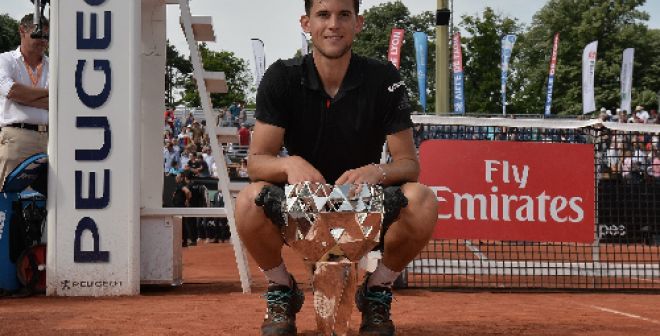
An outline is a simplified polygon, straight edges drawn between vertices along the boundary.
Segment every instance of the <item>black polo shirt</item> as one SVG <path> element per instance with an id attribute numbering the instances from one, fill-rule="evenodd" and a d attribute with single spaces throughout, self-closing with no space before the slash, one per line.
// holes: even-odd
<path id="1" fill-rule="evenodd" d="M 353 54 L 348 69 L 337 95 L 332 99 L 324 90 L 311 55 L 287 60 L 279 60 L 268 68 L 258 89 L 255 118 L 259 121 L 285 129 L 284 141 L 289 154 L 300 156 L 312 164 L 324 177 L 327 183 L 333 183 L 347 170 L 379 162 L 386 135 L 393 134 L 412 127 L 410 115 L 412 111 L 405 86 L 398 72 L 391 63 L 385 63 Z"/>

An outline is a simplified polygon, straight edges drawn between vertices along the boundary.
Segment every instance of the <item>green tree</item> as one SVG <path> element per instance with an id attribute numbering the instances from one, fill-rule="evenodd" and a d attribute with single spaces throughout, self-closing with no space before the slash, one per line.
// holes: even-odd
<path id="1" fill-rule="evenodd" d="M 211 99 L 213 106 L 227 106 L 236 101 L 245 101 L 251 85 L 252 78 L 246 61 L 236 56 L 233 52 L 227 51 L 213 51 L 208 48 L 206 44 L 201 44 L 199 49 L 205 71 L 224 72 L 227 81 L 228 89 L 228 93 L 224 94 L 211 94 Z M 196 85 L 191 76 L 186 81 L 184 85 L 185 91 L 182 100 L 186 102 L 191 106 L 200 106 L 200 100 Z"/>
<path id="2" fill-rule="evenodd" d="M 595 79 L 595 95 L 597 106 L 615 107 L 620 105 L 620 77 L 622 53 L 625 48 L 635 48 L 635 63 L 633 79 L 633 105 L 640 104 L 650 106 L 657 104 L 655 92 L 660 91 L 660 44 L 658 31 L 649 31 L 643 22 L 649 19 L 648 14 L 638 9 L 646 0 L 607 1 L 579 0 L 549 0 L 547 4 L 535 14 L 530 28 L 520 43 L 515 47 L 519 50 L 516 67 L 518 75 L 516 84 L 522 92 L 513 102 L 514 108 L 520 113 L 542 113 L 545 102 L 545 95 L 553 36 L 556 32 L 560 32 L 560 40 L 553 98 L 552 114 L 582 114 L 582 52 L 585 46 L 592 41 L 598 40 L 598 56 Z"/>
<path id="3" fill-rule="evenodd" d="M 525 38 L 520 36 L 521 28 L 517 20 L 506 17 L 502 17 L 494 12 L 492 8 L 486 6 L 481 17 L 476 16 L 463 16 L 460 25 L 469 34 L 461 38 L 464 45 L 464 62 L 466 111 L 478 113 L 498 113 L 502 110 L 501 97 L 501 70 L 499 66 L 501 58 L 501 40 L 504 35 L 511 34 L 518 35 L 518 41 Z M 515 60 L 518 42 L 517 42 L 512 54 L 509 74 L 510 78 L 516 77 Z M 516 90 L 512 89 L 514 81 L 509 79 L 507 90 L 507 101 L 511 100 L 510 96 L 515 96 Z M 506 113 L 518 113 L 514 109 L 508 108 Z"/>
<path id="4" fill-rule="evenodd" d="M 2 14 L 0 17 L 0 53 L 15 49 L 17 48 L 20 43 L 20 37 L 18 31 L 19 23 L 7 14 Z"/>
<path id="5" fill-rule="evenodd" d="M 168 39 L 167 43 L 166 66 L 165 82 L 166 100 L 166 105 L 171 106 L 176 106 L 179 102 L 174 100 L 174 88 L 183 87 L 187 79 L 189 79 L 192 74 L 192 64 L 190 60 L 181 55 L 175 47 L 170 44 Z"/>
<path id="6" fill-rule="evenodd" d="M 365 22 L 364 28 L 357 37 L 352 49 L 358 54 L 378 59 L 386 62 L 390 36 L 392 28 L 401 28 L 405 30 L 405 38 L 401 53 L 400 72 L 402 78 L 405 82 L 411 98 L 415 105 L 417 110 L 421 111 L 419 101 L 416 60 L 413 37 L 413 33 L 417 31 L 425 32 L 429 37 L 429 50 L 427 70 L 427 110 L 432 109 L 435 101 L 435 52 L 435 35 L 433 29 L 435 20 L 432 12 L 425 12 L 412 17 L 407 7 L 400 1 L 386 3 L 372 7 L 364 12 Z"/>

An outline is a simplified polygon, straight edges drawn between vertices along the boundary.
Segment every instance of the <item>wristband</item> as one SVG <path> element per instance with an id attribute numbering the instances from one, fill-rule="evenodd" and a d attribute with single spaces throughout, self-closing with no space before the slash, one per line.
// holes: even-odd
<path id="1" fill-rule="evenodd" d="M 381 165 L 379 164 L 373 164 L 380 172 L 381 173 L 381 177 L 378 183 L 379 184 L 383 184 L 385 181 L 387 177 L 387 175 L 385 171 Z"/>

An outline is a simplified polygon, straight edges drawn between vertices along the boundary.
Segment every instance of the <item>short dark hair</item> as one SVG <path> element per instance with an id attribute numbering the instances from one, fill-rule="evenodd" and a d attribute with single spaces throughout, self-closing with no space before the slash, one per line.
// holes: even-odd
<path id="1" fill-rule="evenodd" d="M 304 1 L 305 5 L 305 9 L 306 15 L 308 15 L 309 17 L 311 10 L 312 6 L 312 2 L 318 0 L 306 0 Z M 361 0 L 353 0 L 355 13 L 357 16 L 359 13 L 359 11 Z"/>
<path id="2" fill-rule="evenodd" d="M 20 26 L 27 28 L 32 27 L 34 24 L 34 14 L 31 13 L 26 15 L 20 20 Z M 49 22 L 47 18 L 43 16 L 41 18 L 41 22 L 43 26 L 49 26 Z"/>

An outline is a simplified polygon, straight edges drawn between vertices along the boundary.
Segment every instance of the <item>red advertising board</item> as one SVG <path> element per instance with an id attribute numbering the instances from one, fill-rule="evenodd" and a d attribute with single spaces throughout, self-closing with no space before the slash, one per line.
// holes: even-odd
<path id="1" fill-rule="evenodd" d="M 516 142 L 473 141 L 453 140 L 428 140 L 420 146 L 421 182 L 433 189 L 438 200 L 438 220 L 434 234 L 435 239 L 467 239 L 551 242 L 571 242 L 590 243 L 594 241 L 595 195 L 593 146 L 586 144 L 560 144 Z"/>

